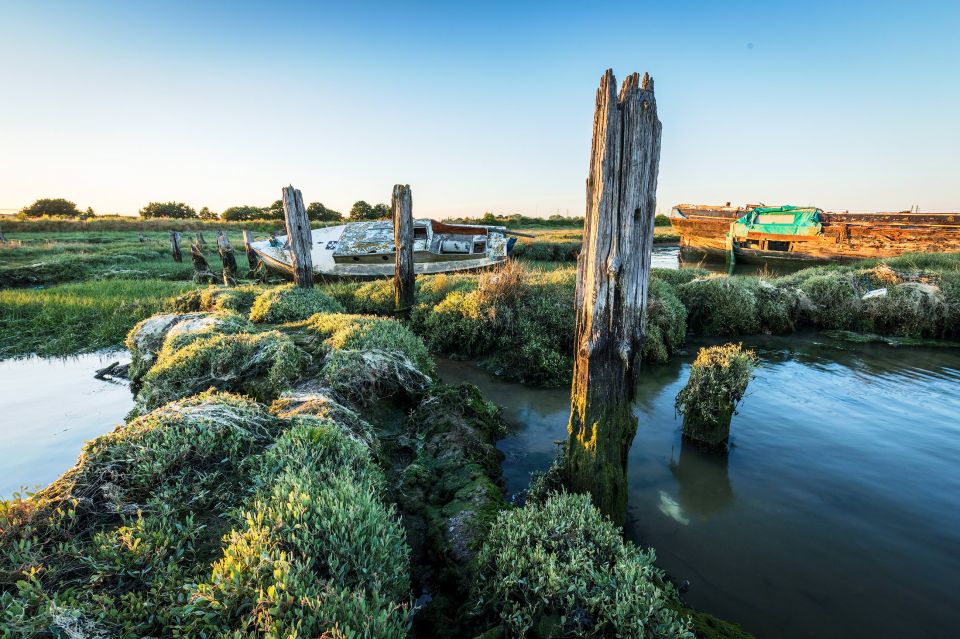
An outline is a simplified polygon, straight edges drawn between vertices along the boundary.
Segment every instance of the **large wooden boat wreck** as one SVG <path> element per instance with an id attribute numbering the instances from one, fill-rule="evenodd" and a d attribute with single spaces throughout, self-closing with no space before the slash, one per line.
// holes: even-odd
<path id="1" fill-rule="evenodd" d="M 432 274 L 479 269 L 495 265 L 506 260 L 515 240 L 507 235 L 524 235 L 502 227 L 450 224 L 428 219 L 414 220 L 413 232 L 414 266 L 415 274 Z M 323 277 L 361 279 L 393 276 L 395 268 L 394 230 L 392 221 L 369 221 L 312 229 L 312 263 L 315 274 Z M 286 236 L 278 236 L 250 244 L 267 268 L 285 274 L 292 273 L 290 252 Z"/>
<path id="2" fill-rule="evenodd" d="M 960 213 L 891 212 L 887 213 L 841 213 L 827 212 L 815 207 L 749 205 L 742 207 L 732 207 L 728 202 L 725 206 L 677 205 L 671 211 L 670 223 L 680 236 L 681 251 L 686 255 L 749 262 L 753 261 L 778 262 L 844 261 L 867 258 L 891 257 L 910 252 L 945 252 L 960 251 Z"/>

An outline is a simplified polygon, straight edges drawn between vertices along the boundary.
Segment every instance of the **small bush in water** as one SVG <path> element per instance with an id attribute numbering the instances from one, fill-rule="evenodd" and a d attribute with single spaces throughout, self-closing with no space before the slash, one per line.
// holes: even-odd
<path id="1" fill-rule="evenodd" d="M 655 567 L 653 550 L 642 550 L 623 540 L 621 532 L 595 509 L 586 495 L 554 494 L 541 506 L 530 504 L 521 509 L 503 512 L 493 527 L 478 557 L 478 577 L 475 588 L 476 609 L 490 622 L 501 624 L 504 636 L 521 637 L 533 632 L 540 637 L 595 637 L 674 638 L 693 639 L 690 622 L 675 611 L 678 596 L 661 571 Z"/>
<path id="2" fill-rule="evenodd" d="M 250 311 L 250 320 L 256 323 L 280 323 L 304 320 L 317 313 L 334 313 L 345 312 L 344 306 L 335 299 L 316 289 L 302 289 L 291 284 L 276 287 L 266 290 L 257 297 Z"/>
<path id="3" fill-rule="evenodd" d="M 678 412 L 684 416 L 684 434 L 700 441 L 711 444 L 719 444 L 726 441 L 729 430 L 729 423 L 738 402 L 742 399 L 757 362 L 756 354 L 738 344 L 728 344 L 720 346 L 701 348 L 696 359 L 691 367 L 688 382 L 677 396 L 675 405 Z"/>

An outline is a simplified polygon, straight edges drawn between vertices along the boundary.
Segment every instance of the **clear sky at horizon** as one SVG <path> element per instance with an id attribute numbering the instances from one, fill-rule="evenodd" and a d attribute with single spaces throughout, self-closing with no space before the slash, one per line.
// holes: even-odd
<path id="1" fill-rule="evenodd" d="M 811 204 L 834 210 L 960 210 L 957 150 L 960 146 L 960 2 L 866 3 L 697 2 L 412 4 L 386 3 L 65 3 L 0 1 L 0 208 L 18 208 L 40 197 L 65 197 L 103 213 L 134 213 L 149 200 L 176 200 L 218 211 L 236 204 L 264 205 L 279 198 L 282 185 L 295 184 L 309 200 L 346 212 L 354 201 L 387 202 L 393 183 L 411 183 L 417 217 L 490 212 L 582 214 L 595 91 L 604 68 L 612 67 L 620 80 L 633 70 L 654 75 L 663 135 L 657 208 L 665 212 L 676 202 L 751 202 Z"/>

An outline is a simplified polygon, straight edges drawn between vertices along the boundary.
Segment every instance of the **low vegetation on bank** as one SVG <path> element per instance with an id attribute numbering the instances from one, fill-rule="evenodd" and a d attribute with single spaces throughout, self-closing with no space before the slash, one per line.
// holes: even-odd
<path id="1" fill-rule="evenodd" d="M 496 408 L 472 386 L 445 386 L 437 381 L 426 343 L 405 322 L 377 316 L 322 312 L 299 321 L 252 322 L 246 314 L 219 305 L 230 297 L 208 290 L 179 299 L 178 305 L 208 305 L 212 309 L 156 315 L 136 324 L 126 340 L 134 361 L 130 371 L 136 406 L 125 424 L 87 444 L 76 465 L 39 494 L 0 501 L 0 636 L 311 636 L 352 637 L 461 636 L 508 637 L 535 630 L 542 637 L 692 637 L 693 621 L 649 553 L 632 545 L 581 496 L 545 495 L 543 502 L 513 511 L 504 497 L 497 440 L 505 431 Z M 514 291 L 520 304 L 524 273 L 492 273 L 472 290 L 484 295 Z M 235 307 L 244 310 L 277 299 L 277 289 L 267 288 Z"/>

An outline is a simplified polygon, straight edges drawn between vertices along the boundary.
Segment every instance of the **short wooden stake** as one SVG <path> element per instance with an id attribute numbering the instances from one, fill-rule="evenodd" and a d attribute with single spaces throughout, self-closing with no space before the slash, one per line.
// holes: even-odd
<path id="1" fill-rule="evenodd" d="M 170 231 L 170 238 L 171 250 L 174 261 L 181 262 L 183 258 L 180 246 L 181 234 L 176 231 Z"/>
<path id="2" fill-rule="evenodd" d="M 210 267 L 198 242 L 195 241 L 191 243 L 191 258 L 194 269 L 194 280 L 196 283 L 207 284 L 215 283 L 217 279 L 211 270 Z"/>
<path id="3" fill-rule="evenodd" d="M 295 285 L 301 288 L 313 288 L 312 245 L 312 237 L 310 223 L 303 201 L 301 192 L 290 185 L 282 190 L 282 198 L 294 281 Z"/>
<path id="4" fill-rule="evenodd" d="M 590 493 L 596 506 L 616 523 L 624 523 L 626 515 L 626 457 L 636 432 L 636 419 L 631 412 L 635 381 L 643 343 L 656 202 L 661 126 L 658 119 L 652 78 L 635 74 L 626 77 L 618 97 L 613 70 L 606 70 L 597 93 L 590 165 L 586 188 L 587 200 L 582 251 L 579 257 L 575 301 L 575 356 L 566 457 L 570 490 Z"/>
<path id="5" fill-rule="evenodd" d="M 409 185 L 395 185 L 392 194 L 392 208 L 394 227 L 395 265 L 394 285 L 395 291 L 395 308 L 398 313 L 409 312 L 415 301 L 415 279 L 413 245 L 412 195 Z"/>
<path id="6" fill-rule="evenodd" d="M 225 232 L 221 230 L 217 230 L 217 242 L 218 250 L 223 266 L 223 277 L 224 285 L 229 286 L 234 286 L 237 282 L 238 267 L 233 249 Z"/>
<path id="7" fill-rule="evenodd" d="M 143 233 L 141 231 L 138 235 L 138 239 L 140 243 L 144 243 L 145 242 L 145 238 Z"/>
<path id="8" fill-rule="evenodd" d="M 197 231 L 196 236 L 198 243 L 199 244 L 201 248 L 205 249 L 207 245 L 207 243 L 204 238 L 203 235 L 202 231 Z"/>
<path id="9" fill-rule="evenodd" d="M 253 237 L 252 231 L 248 230 L 243 230 L 243 236 L 244 248 L 248 263 L 249 271 L 252 274 L 256 269 L 259 263 L 259 259 L 252 247 Z"/>

